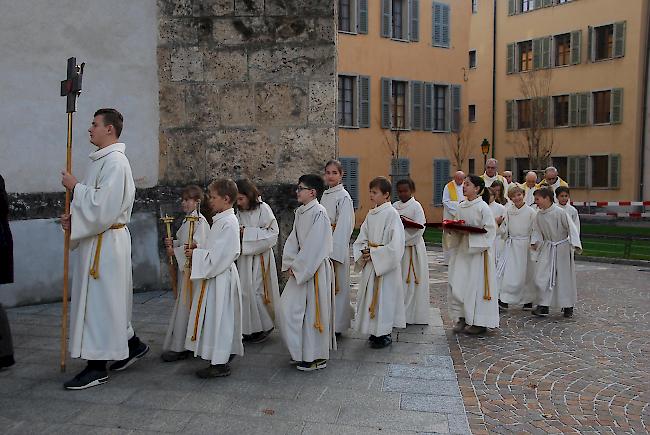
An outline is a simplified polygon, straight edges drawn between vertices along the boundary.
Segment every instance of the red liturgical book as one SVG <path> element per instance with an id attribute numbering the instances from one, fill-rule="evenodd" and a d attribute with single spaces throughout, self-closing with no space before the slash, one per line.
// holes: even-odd
<path id="1" fill-rule="evenodd" d="M 409 218 L 404 216 L 400 216 L 401 219 L 404 227 L 407 228 L 412 228 L 421 229 L 425 228 L 425 226 Z"/>
<path id="2" fill-rule="evenodd" d="M 466 232 L 471 233 L 488 233 L 484 228 L 475 227 L 464 224 L 466 223 L 462 220 L 444 220 L 443 222 L 430 224 L 432 225 L 430 226 L 446 229 Z"/>

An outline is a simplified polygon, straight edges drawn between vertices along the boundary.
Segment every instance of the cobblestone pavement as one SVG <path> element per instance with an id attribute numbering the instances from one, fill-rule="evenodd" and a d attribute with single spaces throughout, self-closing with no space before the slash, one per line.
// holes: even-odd
<path id="1" fill-rule="evenodd" d="M 432 303 L 441 309 L 458 378 L 473 433 L 649 433 L 650 422 L 650 270 L 639 267 L 577 262 L 578 293 L 579 299 L 573 319 L 564 319 L 559 312 L 552 312 L 548 318 L 536 318 L 518 308 L 512 308 L 501 315 L 501 327 L 480 338 L 450 333 L 451 323 L 446 311 L 446 267 L 441 264 L 441 252 L 431 254 Z"/>
<path id="2" fill-rule="evenodd" d="M 167 292 L 148 292 L 134 295 L 134 325 L 138 335 L 151 345 L 152 352 L 123 373 L 111 374 L 109 384 L 82 391 L 63 391 L 61 383 L 82 368 L 80 360 L 68 361 L 68 373 L 60 374 L 58 361 L 60 304 L 32 306 L 9 310 L 16 351 L 17 366 L 0 372 L 0 433 L 24 434 L 29 433 L 94 434 L 175 432 L 222 434 L 364 434 L 469 433 L 469 427 L 439 309 L 432 308 L 430 326 L 413 326 L 393 332 L 394 345 L 382 350 L 369 349 L 367 337 L 348 333 L 339 342 L 339 350 L 333 352 L 325 370 L 309 373 L 300 372 L 289 365 L 289 355 L 276 332 L 266 344 L 246 345 L 244 358 L 235 358 L 232 364 L 232 377 L 201 381 L 193 373 L 207 364 L 199 359 L 163 364 L 159 358 L 173 299 Z"/>

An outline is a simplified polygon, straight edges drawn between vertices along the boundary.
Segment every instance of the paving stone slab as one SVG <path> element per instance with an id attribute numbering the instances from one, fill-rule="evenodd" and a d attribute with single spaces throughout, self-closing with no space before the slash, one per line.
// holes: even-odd
<path id="1" fill-rule="evenodd" d="M 456 376 L 455 371 L 451 368 L 443 366 L 433 367 L 413 365 L 390 364 L 388 370 L 388 376 L 395 377 L 399 377 L 434 380 L 445 380 L 456 381 Z"/>
<path id="2" fill-rule="evenodd" d="M 459 396 L 459 391 L 457 381 L 406 378 L 390 377 L 384 378 L 383 391 L 424 394 L 430 394 L 448 396 Z"/>
<path id="3" fill-rule="evenodd" d="M 124 405 L 91 405 L 68 422 L 78 424 L 123 429 L 138 429 L 162 432 L 177 432 L 181 431 L 194 415 L 194 413 L 174 411 L 153 411 L 142 408 L 134 408 Z"/>
<path id="4" fill-rule="evenodd" d="M 426 394 L 407 394 L 401 394 L 400 409 L 405 410 L 451 414 L 456 414 L 463 417 L 465 416 L 465 407 L 462 399 L 459 394 L 458 397 Z"/>
<path id="5" fill-rule="evenodd" d="M 343 407 L 337 421 L 340 424 L 346 424 L 356 426 L 364 426 L 403 431 L 413 431 L 428 432 L 449 433 L 448 421 L 445 414 L 441 414 L 401 410 L 397 411 L 385 410 L 374 410 L 361 407 L 351 407 Z"/>

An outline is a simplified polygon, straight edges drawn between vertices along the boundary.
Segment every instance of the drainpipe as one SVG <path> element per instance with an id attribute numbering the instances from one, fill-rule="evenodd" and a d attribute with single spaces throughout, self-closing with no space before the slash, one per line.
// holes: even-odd
<path id="1" fill-rule="evenodd" d="M 495 137 L 496 113 L 496 73 L 497 31 L 497 0 L 493 0 L 493 33 L 492 37 L 493 55 L 492 88 L 492 133 L 491 131 L 492 152 L 491 154 L 493 159 L 495 157 L 496 141 Z"/>
<path id="2" fill-rule="evenodd" d="M 639 186 L 639 201 L 643 201 L 644 197 L 645 183 L 644 170 L 645 172 L 645 149 L 647 142 L 646 134 L 648 110 L 648 82 L 650 69 L 649 66 L 650 62 L 649 58 L 650 54 L 650 7 L 646 6 L 646 40 L 644 69 L 643 86 L 643 100 L 642 121 L 641 144 L 639 164 L 640 183 Z"/>

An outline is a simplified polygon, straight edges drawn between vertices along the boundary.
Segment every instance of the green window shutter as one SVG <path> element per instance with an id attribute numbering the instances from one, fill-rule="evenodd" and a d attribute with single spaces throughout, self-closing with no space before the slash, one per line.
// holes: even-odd
<path id="1" fill-rule="evenodd" d="M 570 94 L 569 99 L 569 126 L 578 126 L 578 113 L 579 109 L 578 98 L 578 94 Z"/>
<path id="2" fill-rule="evenodd" d="M 359 180 L 358 167 L 359 163 L 357 158 L 343 157 L 339 159 L 343 167 L 344 174 L 342 182 L 345 188 L 351 196 L 355 210 L 359 207 Z"/>
<path id="3" fill-rule="evenodd" d="M 567 182 L 571 188 L 577 187 L 577 157 L 573 156 L 567 156 Z"/>
<path id="4" fill-rule="evenodd" d="M 571 55 L 571 64 L 576 65 L 581 63 L 581 53 L 582 33 L 582 29 L 577 31 L 571 32 L 570 50 L 571 50 L 570 57 Z"/>
<path id="5" fill-rule="evenodd" d="M 542 67 L 542 39 L 544 38 L 536 38 L 538 39 L 533 39 L 532 43 L 533 49 L 533 68 L 536 69 L 541 69 Z"/>
<path id="6" fill-rule="evenodd" d="M 512 43 L 507 45 L 507 60 L 506 58 L 507 66 L 507 74 L 511 74 L 515 72 L 515 45 L 516 44 Z"/>
<path id="7" fill-rule="evenodd" d="M 459 132 L 461 128 L 461 85 L 451 85 L 451 103 L 452 108 L 451 117 L 451 131 L 455 132 Z"/>
<path id="8" fill-rule="evenodd" d="M 620 154 L 611 154 L 609 157 L 609 188 L 616 189 L 620 188 L 620 178 L 621 158 Z"/>
<path id="9" fill-rule="evenodd" d="M 397 192 L 396 185 L 399 180 L 406 179 L 410 178 L 410 160 L 407 158 L 400 158 L 395 159 L 394 157 L 391 161 L 392 188 L 392 196 L 393 200 L 397 200 Z"/>
<path id="10" fill-rule="evenodd" d="M 432 44 L 434 47 L 438 47 L 442 46 L 442 3 L 433 2 L 432 7 Z"/>
<path id="11" fill-rule="evenodd" d="M 508 15 L 515 15 L 516 13 L 516 1 L 514 0 L 508 0 Z"/>
<path id="12" fill-rule="evenodd" d="M 541 67 L 547 70 L 550 66 L 551 53 L 551 49 L 552 37 L 543 37 L 542 40 L 542 54 Z"/>
<path id="13" fill-rule="evenodd" d="M 514 130 L 515 126 L 514 125 L 514 101 L 512 100 L 507 100 L 506 103 L 506 130 Z"/>
<path id="14" fill-rule="evenodd" d="M 594 51 L 596 44 L 594 44 L 594 29 L 591 25 L 587 29 L 587 61 L 592 62 L 594 61 L 595 54 Z"/>
<path id="15" fill-rule="evenodd" d="M 617 58 L 625 56 L 625 50 L 626 28 L 626 22 L 625 21 L 614 23 L 614 30 L 613 41 L 614 39 L 613 48 L 613 57 Z"/>
<path id="16" fill-rule="evenodd" d="M 611 99 L 610 122 L 613 124 L 619 124 L 622 122 L 623 114 L 623 88 L 616 88 L 611 90 Z"/>
<path id="17" fill-rule="evenodd" d="M 505 161 L 505 170 L 508 171 L 514 171 L 513 166 L 514 159 L 512 158 L 506 158 Z M 513 173 L 513 177 L 514 179 L 514 175 Z"/>
<path id="18" fill-rule="evenodd" d="M 410 41 L 414 41 L 415 42 L 419 41 L 419 0 L 409 0 L 410 20 L 409 37 Z"/>
<path id="19" fill-rule="evenodd" d="M 585 188 L 587 187 L 587 166 L 588 156 L 578 156 L 577 159 L 577 182 L 576 187 Z"/>
<path id="20" fill-rule="evenodd" d="M 390 110 L 391 92 L 391 80 L 387 78 L 381 78 L 381 105 L 382 109 L 381 118 L 381 127 L 385 129 L 391 128 L 391 114 Z"/>
<path id="21" fill-rule="evenodd" d="M 434 172 L 433 177 L 434 187 L 433 191 L 434 195 L 433 200 L 434 205 L 441 205 L 443 192 L 445 185 L 449 182 L 450 176 L 450 167 L 451 165 L 449 159 L 434 159 Z"/>
<path id="22" fill-rule="evenodd" d="M 368 34 L 368 0 L 358 0 L 358 33 L 363 34 Z"/>
<path id="23" fill-rule="evenodd" d="M 392 35 L 392 0 L 381 0 L 382 4 L 382 19 L 381 36 L 385 38 L 390 38 Z"/>
<path id="24" fill-rule="evenodd" d="M 539 97 L 533 100 L 533 106 L 536 110 L 534 116 L 539 116 L 539 127 L 544 128 L 548 128 L 549 120 L 549 113 L 548 97 Z"/>
<path id="25" fill-rule="evenodd" d="M 578 107 L 579 115 L 579 126 L 585 126 L 590 124 L 590 109 L 591 93 L 587 92 L 588 93 L 581 93 L 578 98 L 579 102 L 579 109 Z"/>
<path id="26" fill-rule="evenodd" d="M 442 13 L 442 46 L 448 48 L 450 47 L 450 36 L 451 26 L 450 21 L 451 19 L 450 6 L 446 4 L 443 4 Z"/>
<path id="27" fill-rule="evenodd" d="M 553 5 L 553 0 L 543 0 L 543 2 L 542 6 L 544 7 L 548 7 Z"/>
<path id="28" fill-rule="evenodd" d="M 423 117 L 422 113 L 423 101 L 423 83 L 419 81 L 411 81 L 411 130 L 422 130 L 422 123 Z"/>
<path id="29" fill-rule="evenodd" d="M 359 76 L 359 107 L 358 111 L 359 115 L 358 124 L 360 128 L 369 128 L 370 126 L 370 77 L 366 76 Z"/>
<path id="30" fill-rule="evenodd" d="M 433 131 L 433 83 L 424 83 L 424 109 L 423 130 L 428 131 Z"/>

